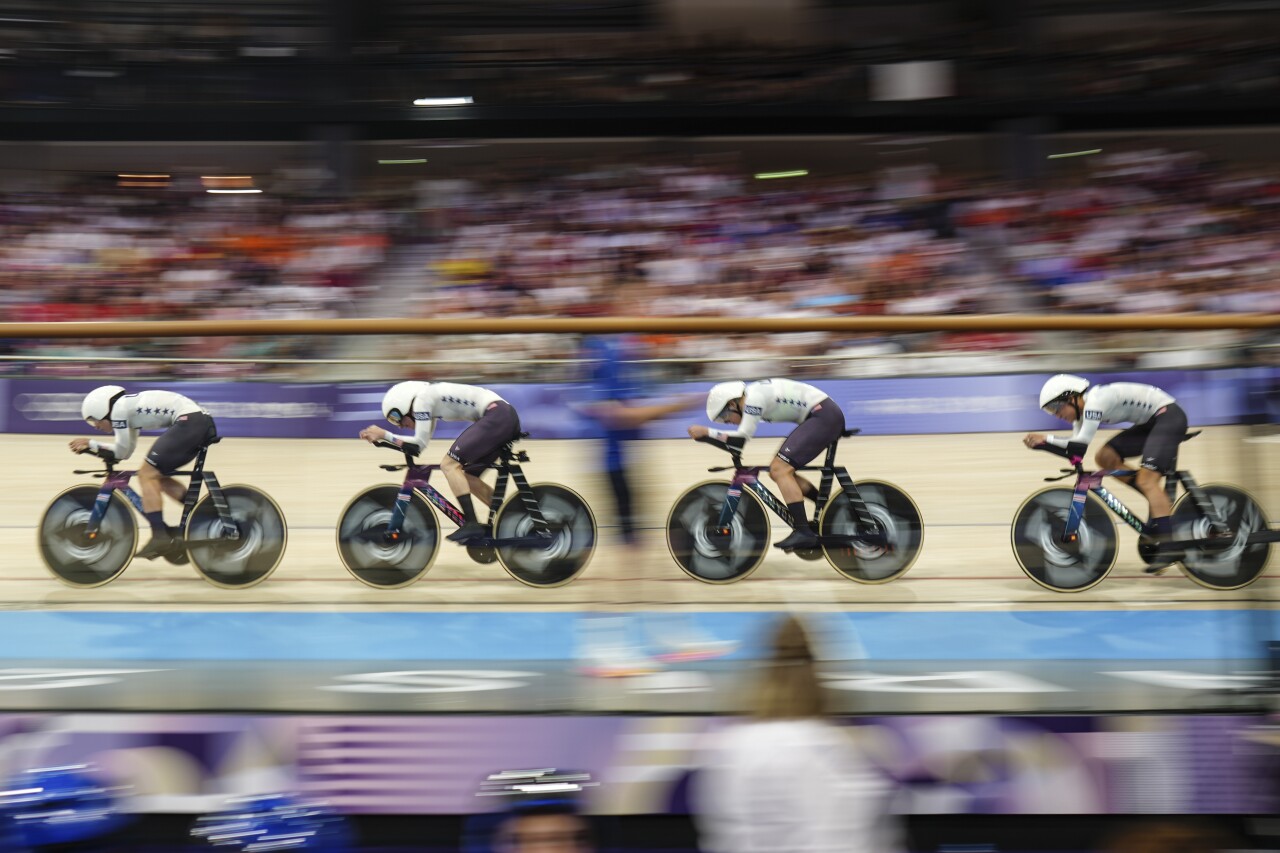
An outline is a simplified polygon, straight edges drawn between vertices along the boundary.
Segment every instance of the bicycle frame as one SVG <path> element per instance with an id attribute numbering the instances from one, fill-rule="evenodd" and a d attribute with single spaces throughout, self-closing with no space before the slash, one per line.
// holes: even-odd
<path id="1" fill-rule="evenodd" d="M 402 448 L 384 444 L 404 452 L 406 475 L 396 500 L 392 515 L 388 522 L 387 532 L 394 535 L 402 531 L 406 511 L 414 491 L 418 491 L 447 518 L 460 528 L 466 522 L 463 512 L 429 482 L 432 473 L 441 467 L 437 464 L 419 464 L 413 461 L 413 456 Z M 533 520 L 535 533 L 541 536 L 551 535 L 549 527 L 522 471 L 518 466 L 511 465 L 511 457 L 504 456 L 501 461 L 493 466 L 499 473 L 489 505 L 489 524 L 502 505 L 509 480 L 513 481 L 525 507 Z M 382 466 L 390 470 L 394 470 L 400 466 Z"/>
<path id="2" fill-rule="evenodd" d="M 791 513 L 769 488 L 759 481 L 760 472 L 768 470 L 767 466 L 742 466 L 739 450 L 724 443 L 713 440 L 709 442 L 729 451 L 733 459 L 735 474 L 730 484 L 718 523 L 721 529 L 728 528 L 740 502 L 743 488 L 748 488 L 758 496 L 764 505 L 789 526 L 794 528 L 795 521 Z M 837 441 L 827 447 L 825 462 L 820 466 L 800 466 L 797 471 L 821 471 L 821 476 L 815 501 L 814 524 L 821 518 L 823 508 L 830 499 L 833 481 L 838 482 L 841 490 L 848 498 L 860 525 L 871 526 L 875 523 L 846 469 L 835 465 Z M 711 468 L 713 472 L 727 468 Z"/>
<path id="3" fill-rule="evenodd" d="M 1128 476 L 1133 474 L 1132 469 L 1118 469 L 1102 471 L 1084 472 L 1078 464 L 1075 470 L 1077 477 L 1066 526 L 1060 540 L 1065 543 L 1074 541 L 1083 518 L 1087 492 L 1095 493 L 1111 512 L 1141 535 L 1144 531 L 1144 522 L 1132 513 L 1122 501 L 1102 484 L 1104 478 L 1110 476 Z M 1206 498 L 1189 473 L 1184 470 L 1166 475 L 1166 491 L 1172 503 L 1179 482 L 1196 504 L 1197 508 L 1219 533 L 1227 533 L 1226 525 L 1218 517 L 1215 508 Z"/>
<path id="4" fill-rule="evenodd" d="M 204 466 L 207 450 L 207 446 L 199 451 L 191 471 L 175 471 L 172 476 L 182 475 L 191 477 L 183 501 L 183 513 L 177 529 L 185 530 L 188 519 L 198 500 L 202 485 L 207 485 L 215 507 L 223 524 L 225 537 L 238 538 L 239 532 L 231 516 L 230 510 L 216 477 L 212 472 L 204 472 Z M 128 484 L 137 470 L 114 471 L 114 462 L 105 459 L 107 470 L 86 526 L 86 533 L 92 538 L 98 531 L 107 510 L 112 492 L 120 492 L 140 514 L 145 514 L 141 496 Z M 77 474 L 95 473 L 87 471 L 76 471 Z"/>

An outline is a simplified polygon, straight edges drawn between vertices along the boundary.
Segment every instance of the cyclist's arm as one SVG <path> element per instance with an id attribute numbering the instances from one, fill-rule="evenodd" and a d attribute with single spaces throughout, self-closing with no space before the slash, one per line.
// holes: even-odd
<path id="1" fill-rule="evenodd" d="M 385 436 L 386 440 L 398 446 L 409 445 L 416 448 L 415 455 L 419 455 L 424 452 L 429 441 L 433 437 L 437 419 L 432 417 L 429 412 L 414 412 L 415 432 L 412 437 L 400 436 L 387 432 Z"/>
<path id="2" fill-rule="evenodd" d="M 115 442 L 101 442 L 91 439 L 89 443 L 90 452 L 97 452 L 103 450 L 110 452 L 119 461 L 129 458 L 135 449 L 139 430 L 116 425 L 114 431 Z"/>
<path id="3" fill-rule="evenodd" d="M 667 401 L 643 401 L 632 404 L 627 401 L 604 399 L 587 404 L 585 411 L 609 429 L 621 430 L 638 428 L 656 419 L 685 411 L 701 399 L 701 394 L 693 397 L 675 399 Z"/>
<path id="4" fill-rule="evenodd" d="M 1096 434 L 1101 423 L 1101 412 L 1086 409 L 1080 420 L 1076 421 L 1074 433 L 1068 439 L 1050 435 L 1046 437 L 1046 442 L 1052 445 L 1067 450 L 1072 456 L 1083 456 L 1086 452 L 1089 444 Z"/>
<path id="5" fill-rule="evenodd" d="M 761 419 L 762 409 L 758 406 L 746 403 L 741 421 L 736 430 L 709 429 L 708 436 L 723 441 L 728 441 L 735 438 L 745 440 L 754 437 Z"/>

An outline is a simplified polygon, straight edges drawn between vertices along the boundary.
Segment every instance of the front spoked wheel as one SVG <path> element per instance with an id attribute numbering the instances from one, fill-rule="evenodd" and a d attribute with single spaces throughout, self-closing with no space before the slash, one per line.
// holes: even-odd
<path id="1" fill-rule="evenodd" d="M 847 540 L 838 544 L 824 544 L 823 549 L 831 565 L 846 578 L 860 583 L 873 584 L 886 583 L 904 575 L 917 559 L 922 547 L 924 529 L 919 508 L 903 490 L 887 482 L 867 480 L 855 483 L 854 487 L 867 509 L 872 523 L 865 528 L 859 524 L 851 499 L 843 491 L 836 494 L 824 509 L 820 522 L 820 537 Z"/>
<path id="2" fill-rule="evenodd" d="M 593 555 L 597 538 L 596 520 L 585 500 L 573 490 L 557 484 L 537 484 L 530 486 L 539 511 L 546 523 L 547 529 L 545 534 L 538 531 L 535 519 L 519 492 L 508 499 L 498 511 L 493 524 L 493 535 L 498 559 L 509 574 L 521 583 L 537 587 L 555 587 L 569 583 L 583 571 Z M 503 544 L 503 540 L 534 538 L 534 543 Z"/>
<path id="3" fill-rule="evenodd" d="M 1024 501 L 1015 514 L 1011 530 L 1013 552 L 1021 568 L 1036 583 L 1055 592 L 1080 592 L 1091 588 L 1102 581 L 1113 568 L 1118 554 L 1117 529 L 1101 500 L 1091 493 L 1086 494 L 1085 509 L 1074 542 L 1062 542 L 1062 535 L 1067 526 L 1074 490 L 1064 488 L 1047 488 L 1032 495 Z"/>
<path id="4" fill-rule="evenodd" d="M 1171 512 L 1174 540 L 1209 540 L 1185 550 L 1182 562 L 1184 573 L 1198 584 L 1216 590 L 1229 590 L 1241 588 L 1254 582 L 1265 570 L 1270 554 L 1270 543 L 1246 543 L 1250 534 L 1268 529 L 1268 523 L 1258 503 L 1247 493 L 1233 486 L 1214 484 L 1200 487 L 1203 494 L 1212 505 L 1219 520 L 1229 529 L 1226 535 L 1216 535 L 1210 520 L 1203 514 L 1190 494 L 1183 494 Z"/>
<path id="5" fill-rule="evenodd" d="M 721 528 L 719 521 L 729 487 L 727 482 L 709 481 L 691 487 L 677 499 L 667 519 L 666 532 L 669 550 L 680 568 L 692 578 L 706 583 L 727 584 L 745 579 L 761 565 L 770 545 L 771 527 L 763 505 L 758 497 L 750 490 L 743 490 L 736 511 L 727 528 Z"/>
<path id="6" fill-rule="evenodd" d="M 221 588 L 246 588 L 262 582 L 275 570 L 283 556 L 287 541 L 287 531 L 283 514 L 279 507 L 267 494 L 251 486 L 232 485 L 221 488 L 230 516 L 230 526 L 225 524 L 212 495 L 207 493 L 195 504 L 187 523 L 185 547 L 194 567 L 206 581 Z"/>
<path id="7" fill-rule="evenodd" d="M 90 588 L 104 585 L 119 576 L 132 560 L 138 542 L 138 529 L 129 502 L 117 492 L 112 492 L 99 528 L 93 536 L 88 535 L 87 525 L 100 492 L 99 486 L 79 485 L 70 488 L 55 497 L 42 516 L 38 530 L 38 545 L 42 559 L 52 574 L 60 581 L 72 587 Z"/>
<path id="8" fill-rule="evenodd" d="M 400 530 L 393 534 L 387 530 L 401 487 L 396 485 L 380 485 L 365 490 L 350 501 L 341 514 L 336 532 L 338 550 L 344 566 L 356 579 L 369 586 L 384 589 L 400 588 L 413 583 L 425 575 L 437 556 L 440 542 L 440 526 L 426 498 L 415 490 L 411 493 Z"/>

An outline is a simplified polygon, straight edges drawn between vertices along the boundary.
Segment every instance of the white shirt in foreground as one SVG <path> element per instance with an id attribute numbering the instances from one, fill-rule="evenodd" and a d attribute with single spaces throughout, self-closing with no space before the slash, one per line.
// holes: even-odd
<path id="1" fill-rule="evenodd" d="M 706 751 L 692 791 L 701 849 L 710 853 L 893 853 L 902 850 L 898 821 L 889 813 L 891 786 L 863 757 L 849 731 L 821 720 L 789 720 L 737 724 L 718 734 Z"/>

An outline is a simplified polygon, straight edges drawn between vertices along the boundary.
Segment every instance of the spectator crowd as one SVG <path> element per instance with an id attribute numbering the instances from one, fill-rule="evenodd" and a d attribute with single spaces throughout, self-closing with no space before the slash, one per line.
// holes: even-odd
<path id="1" fill-rule="evenodd" d="M 928 165 L 857 176 L 812 175 L 792 180 L 759 181 L 727 165 L 584 165 L 425 184 L 413 212 L 400 202 L 295 200 L 272 194 L 245 196 L 79 188 L 0 197 L 0 312 L 14 321 L 231 319 L 403 315 L 434 318 L 600 316 L 625 292 L 626 303 L 651 316 L 794 317 L 1071 312 L 1087 313 L 1280 312 L 1280 291 L 1272 285 L 1280 260 L 1280 176 L 1267 170 L 1235 170 L 1194 153 L 1149 149 L 1100 154 L 1076 176 L 1030 188 L 979 176 L 943 175 Z M 1023 358 L 1026 351 L 1121 349 L 1081 368 L 1223 364 L 1259 341 L 1229 331 L 1177 335 L 1045 333 L 883 335 L 816 333 L 649 338 L 649 355 L 664 358 L 666 379 L 789 373 L 804 376 L 1040 369 Z M 205 338 L 158 342 L 10 342 L 11 355 L 155 355 L 203 360 L 168 365 L 175 375 L 265 374 L 260 364 L 218 365 L 217 358 L 257 359 L 333 355 L 340 345 L 319 339 Z M 572 368 L 554 363 L 577 350 L 563 335 L 453 337 L 424 349 L 421 339 L 376 339 L 360 351 L 374 357 L 421 359 L 427 351 L 447 354 L 459 379 L 548 378 Z M 45 373 L 79 368 L 55 363 L 27 366 Z"/>

